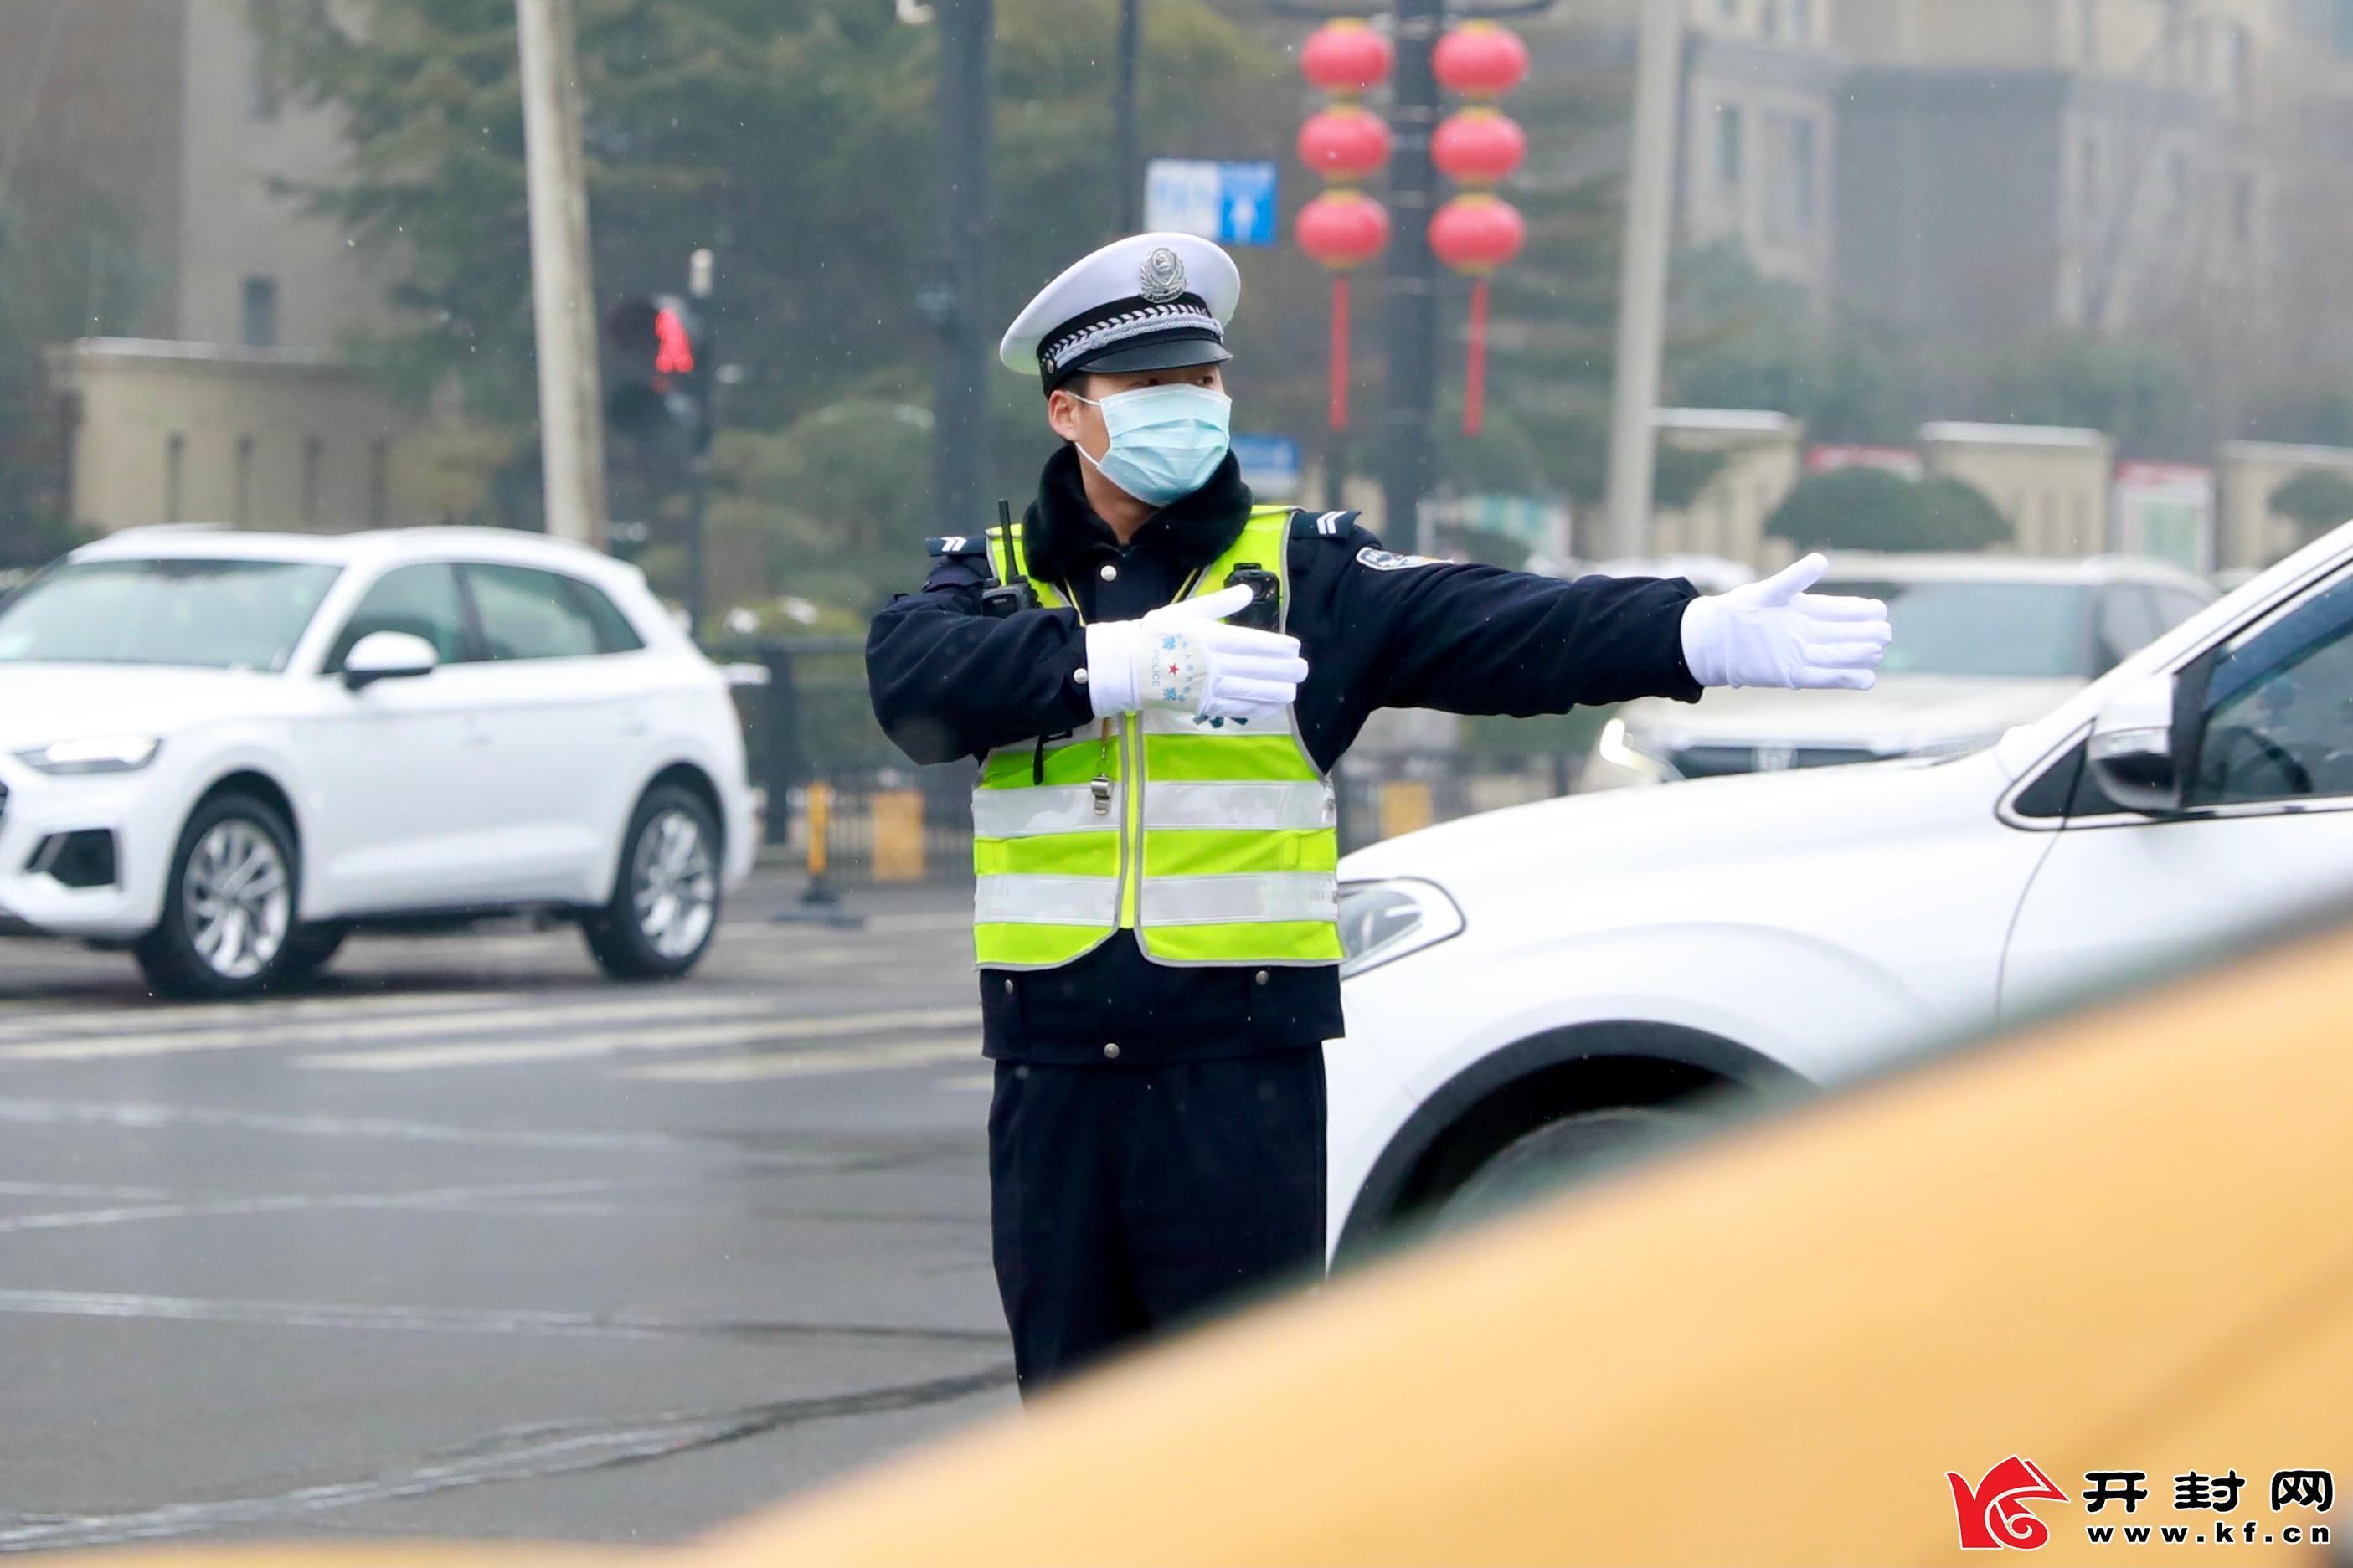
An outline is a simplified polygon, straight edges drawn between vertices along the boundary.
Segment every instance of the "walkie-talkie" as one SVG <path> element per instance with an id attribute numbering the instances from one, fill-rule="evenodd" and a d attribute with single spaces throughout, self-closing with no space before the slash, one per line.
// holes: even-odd
<path id="1" fill-rule="evenodd" d="M 992 618 L 1006 618 L 1022 611 L 1038 608 L 1039 604 L 1035 589 L 1026 578 L 1018 578 L 1013 582 L 997 584 L 984 590 L 982 596 L 984 613 Z M 1012 524 L 1009 502 L 1001 498 L 998 504 L 999 535 L 1006 542 L 1004 553 L 1009 563 L 1014 560 Z"/>
<path id="2" fill-rule="evenodd" d="M 1227 619 L 1227 624 L 1269 632 L 1281 630 L 1280 578 L 1276 573 L 1264 569 L 1258 562 L 1239 563 L 1228 575 L 1224 586 L 1247 585 L 1252 592 L 1251 603 Z"/>

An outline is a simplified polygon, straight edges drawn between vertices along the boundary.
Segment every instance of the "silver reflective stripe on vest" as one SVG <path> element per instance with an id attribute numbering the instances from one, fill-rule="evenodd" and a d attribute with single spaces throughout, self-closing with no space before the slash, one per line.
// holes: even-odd
<path id="1" fill-rule="evenodd" d="M 1272 705 L 1255 710 L 1250 715 L 1212 719 L 1179 710 L 1147 708 L 1138 716 L 1145 733 L 1194 735 L 1211 738 L 1241 739 L 1268 736 L 1287 737 L 1293 732 L 1286 705 Z"/>
<path id="2" fill-rule="evenodd" d="M 1329 921 L 1336 919 L 1336 876 L 1325 873 L 1279 873 L 1146 879 L 1141 889 L 1141 919 L 1145 927 L 1257 922 Z"/>
<path id="3" fill-rule="evenodd" d="M 1331 786 L 1320 781 L 1203 783 L 1173 783 L 1152 781 L 1144 795 L 1144 826 L 1148 828 L 1265 830 L 1314 830 L 1334 826 L 1337 816 Z"/>
<path id="4" fill-rule="evenodd" d="M 1115 926 L 1118 917 L 1119 879 L 1017 874 L 980 877 L 976 890 L 976 920 L 981 923 L 1008 923 Z"/>
<path id="5" fill-rule="evenodd" d="M 1114 832 L 1124 807 L 1123 785 L 1113 784 L 1108 811 L 1098 811 L 1092 787 L 1088 784 L 982 789 L 975 791 L 973 804 L 976 834 L 984 838 L 1006 839 L 1084 832 Z"/>

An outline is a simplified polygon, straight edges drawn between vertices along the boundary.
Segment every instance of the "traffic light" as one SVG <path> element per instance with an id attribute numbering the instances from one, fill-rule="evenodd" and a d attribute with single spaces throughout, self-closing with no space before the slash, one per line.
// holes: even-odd
<path id="1" fill-rule="evenodd" d="M 615 303 L 605 315 L 603 327 L 609 362 L 605 416 L 610 432 L 627 440 L 679 456 L 697 456 L 708 449 L 712 437 L 712 350 L 707 327 L 694 306 L 683 297 L 666 295 L 632 295 Z"/>

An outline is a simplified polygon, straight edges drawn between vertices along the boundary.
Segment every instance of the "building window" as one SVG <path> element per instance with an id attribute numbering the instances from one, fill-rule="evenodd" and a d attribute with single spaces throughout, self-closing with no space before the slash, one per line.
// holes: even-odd
<path id="1" fill-rule="evenodd" d="M 1739 10 L 1739 0 L 1716 0 L 1715 11 L 1718 18 L 1725 21 L 1731 21 L 1736 19 Z"/>
<path id="2" fill-rule="evenodd" d="M 1736 187 L 1741 183 L 1743 169 L 1743 113 L 1738 104 L 1718 104 L 1715 113 L 1715 160 L 1718 181 L 1724 186 Z"/>
<path id="3" fill-rule="evenodd" d="M 2100 62 L 2098 19 L 2098 0 L 2076 0 L 2078 62 L 2086 68 L 2097 68 Z"/>
<path id="4" fill-rule="evenodd" d="M 250 435 L 238 437 L 235 450 L 233 508 L 232 521 L 237 528 L 251 527 L 256 447 L 255 438 Z"/>
<path id="5" fill-rule="evenodd" d="M 388 441 L 379 438 L 372 442 L 369 449 L 367 484 L 367 511 L 369 527 L 385 528 L 389 521 L 389 462 Z"/>
<path id="6" fill-rule="evenodd" d="M 2083 211 L 2095 216 L 2100 208 L 2102 191 L 2101 147 L 2097 134 L 2087 132 L 2082 142 L 2080 163 L 2080 194 Z"/>
<path id="7" fill-rule="evenodd" d="M 274 0 L 248 0 L 246 111 L 249 121 L 266 122 L 277 120 L 282 108 L 282 96 L 269 72 L 259 29 L 269 19 L 262 14 L 274 7 Z"/>
<path id="8" fill-rule="evenodd" d="M 2234 101 L 2244 102 L 2250 95 L 2253 69 L 2253 45 L 2251 33 L 2243 24 L 2231 23 L 2223 32 L 2224 48 L 2225 90 Z"/>
<path id="9" fill-rule="evenodd" d="M 305 526 L 315 527 L 322 523 L 323 513 L 323 471 L 324 442 L 320 437 L 312 436 L 305 438 L 302 458 L 301 498 L 301 513 Z"/>
<path id="10" fill-rule="evenodd" d="M 1809 0 L 1766 0 L 1762 30 L 1767 37 L 1786 42 L 1801 43 L 1810 41 L 1811 37 L 1811 7 Z"/>
<path id="11" fill-rule="evenodd" d="M 257 276 L 244 279 L 242 288 L 242 342 L 246 347 L 265 349 L 277 347 L 279 328 L 278 287 L 275 279 Z"/>
<path id="12" fill-rule="evenodd" d="M 2232 184 L 2232 224 L 2234 241 L 2242 248 L 2252 247 L 2255 238 L 2257 190 L 2255 176 L 2251 172 L 2242 171 L 2233 175 Z"/>
<path id="13" fill-rule="evenodd" d="M 2341 56 L 2353 57 L 2353 0 L 2333 0 L 2329 16 L 2331 43 L 2335 52 Z"/>
<path id="14" fill-rule="evenodd" d="M 1786 241 L 1802 238 L 1813 232 L 1819 215 L 1819 153 L 1816 124 L 1810 117 L 1778 113 L 1767 120 L 1768 145 L 1772 157 L 1767 204 L 1767 237 Z"/>
<path id="15" fill-rule="evenodd" d="M 184 515 L 184 495 L 185 437 L 184 434 L 175 432 L 166 437 L 164 456 L 164 499 L 162 521 L 168 523 L 188 521 Z"/>

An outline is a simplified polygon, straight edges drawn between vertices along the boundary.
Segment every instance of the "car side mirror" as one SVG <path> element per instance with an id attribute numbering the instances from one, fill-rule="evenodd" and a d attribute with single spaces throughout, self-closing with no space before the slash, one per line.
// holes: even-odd
<path id="1" fill-rule="evenodd" d="M 347 687 L 355 691 L 381 679 L 409 679 L 428 675 L 438 668 L 438 657 L 434 646 L 422 637 L 410 633 L 386 630 L 371 633 L 360 638 L 345 656 L 341 675 Z"/>
<path id="2" fill-rule="evenodd" d="M 2085 760 L 2102 791 L 2112 800 L 2130 811 L 2151 816 L 2168 815 L 2181 810 L 2186 781 L 2186 756 L 2177 727 L 2177 682 L 2171 674 L 2147 677 L 2122 689 L 2097 714 L 2088 741 Z"/>

